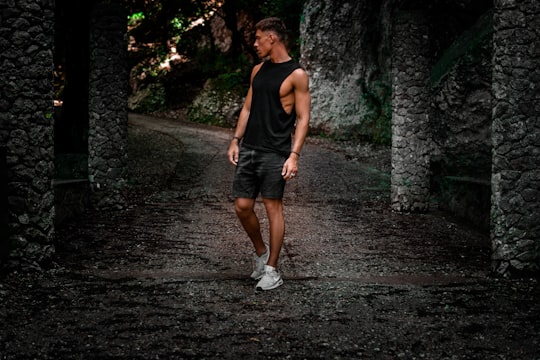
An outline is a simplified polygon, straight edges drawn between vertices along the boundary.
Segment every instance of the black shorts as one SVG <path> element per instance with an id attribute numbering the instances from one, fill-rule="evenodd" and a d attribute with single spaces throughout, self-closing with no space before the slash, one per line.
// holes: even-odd
<path id="1" fill-rule="evenodd" d="M 282 199 L 284 194 L 285 182 L 281 173 L 286 159 L 286 157 L 281 154 L 269 152 L 265 152 L 242 147 L 240 150 L 238 162 L 233 183 L 233 196 L 236 198 L 250 198 L 255 199 L 260 193 L 263 198 L 274 199 Z"/>

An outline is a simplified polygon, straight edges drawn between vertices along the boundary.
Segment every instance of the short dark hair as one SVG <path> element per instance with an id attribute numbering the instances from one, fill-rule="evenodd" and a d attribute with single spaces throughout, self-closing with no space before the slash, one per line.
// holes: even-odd
<path id="1" fill-rule="evenodd" d="M 281 41 L 285 42 L 287 39 L 287 30 L 285 25 L 283 21 L 276 17 L 269 17 L 271 18 L 266 18 L 259 21 L 255 26 L 256 29 L 266 32 L 267 31 L 271 31 L 275 33 Z"/>

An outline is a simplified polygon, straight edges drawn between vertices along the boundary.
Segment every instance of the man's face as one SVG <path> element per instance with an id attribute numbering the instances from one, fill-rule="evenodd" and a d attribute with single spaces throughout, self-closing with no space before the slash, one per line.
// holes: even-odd
<path id="1" fill-rule="evenodd" d="M 260 58 L 264 58 L 268 56 L 274 42 L 273 35 L 271 32 L 264 32 L 260 30 L 256 30 L 254 47 L 256 51 Z"/>

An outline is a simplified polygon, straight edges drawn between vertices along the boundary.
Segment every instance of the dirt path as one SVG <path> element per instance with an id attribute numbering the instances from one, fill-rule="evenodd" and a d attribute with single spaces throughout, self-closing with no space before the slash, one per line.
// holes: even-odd
<path id="1" fill-rule="evenodd" d="M 57 266 L 39 274 L 13 274 L 0 281 L 0 359 L 115 359 L 256 358 L 413 359 L 538 359 L 540 355 L 540 293 L 536 281 L 512 281 L 492 279 L 489 275 L 489 239 L 438 214 L 422 215 L 398 215 L 388 210 L 389 185 L 388 166 L 384 151 L 340 149 L 311 140 L 302 154 L 299 177 L 288 185 L 286 199 L 287 232 L 280 264 L 286 283 L 275 291 L 256 293 L 249 277 L 251 248 L 234 215 L 229 194 L 233 170 L 224 158 L 231 131 L 136 115 L 130 117 L 131 205 L 124 211 L 90 214 L 59 229 Z M 258 203 L 264 229 L 268 226 L 261 207 Z"/>

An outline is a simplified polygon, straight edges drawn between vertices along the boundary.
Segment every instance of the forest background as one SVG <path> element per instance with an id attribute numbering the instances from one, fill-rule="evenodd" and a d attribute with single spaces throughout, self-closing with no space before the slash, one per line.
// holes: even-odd
<path id="1" fill-rule="evenodd" d="M 172 117 L 184 117 L 191 121 L 226 127 L 233 127 L 249 84 L 249 77 L 253 65 L 260 61 L 253 47 L 255 23 L 264 17 L 277 16 L 284 21 L 288 30 L 288 47 L 293 58 L 299 59 L 300 46 L 299 28 L 304 0 L 269 0 L 257 1 L 241 0 L 211 1 L 198 0 L 192 1 L 144 1 L 134 0 L 127 4 L 129 15 L 128 20 L 130 83 L 129 109 L 134 112 Z"/>

